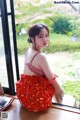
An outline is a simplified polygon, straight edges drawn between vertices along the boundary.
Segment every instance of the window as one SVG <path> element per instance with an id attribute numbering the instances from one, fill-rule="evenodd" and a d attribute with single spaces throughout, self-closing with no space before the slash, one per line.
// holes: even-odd
<path id="1" fill-rule="evenodd" d="M 0 79 L 1 77 L 0 81 L 2 85 L 4 88 L 5 93 L 14 94 L 15 94 L 15 90 L 14 81 L 15 80 L 19 79 L 18 74 L 19 71 L 18 70 L 17 52 L 16 43 L 15 26 L 14 15 L 13 0 L 0 0 L 0 27 L 1 25 L 0 32 L 0 44 L 1 42 L 0 47 L 0 65 L 1 63 L 0 68 Z"/>
<path id="2" fill-rule="evenodd" d="M 34 1 L 23 1 L 25 2 L 19 1 L 15 1 L 14 8 L 15 6 L 15 13 L 16 25 L 17 43 L 18 52 L 19 62 L 19 67 L 20 75 L 23 71 L 23 67 L 24 63 L 22 63 L 22 61 L 24 62 L 24 54 L 26 50 L 26 47 L 30 47 L 29 46 L 27 43 L 27 35 L 22 31 L 27 31 L 27 29 L 30 25 L 34 23 L 41 22 L 45 23 L 49 26 L 51 33 L 50 32 L 50 37 L 51 41 L 49 49 L 47 49 L 44 51 L 49 53 L 49 50 L 51 50 L 52 54 L 50 53 L 51 55 L 48 54 L 48 59 L 53 72 L 54 72 L 59 75 L 59 81 L 65 90 L 65 96 L 66 102 L 65 99 L 63 104 L 69 105 L 67 106 L 78 107 L 79 109 L 80 103 L 80 89 L 78 85 L 80 85 L 80 78 L 79 74 L 80 66 L 79 68 L 80 60 L 80 56 L 78 51 L 75 50 L 79 49 L 78 50 L 80 49 L 77 45 L 77 44 L 80 45 L 80 41 L 76 42 L 75 40 L 77 35 L 78 35 L 77 39 L 78 40 L 80 40 L 80 36 L 79 36 L 80 32 L 80 23 L 76 28 L 76 22 L 79 22 L 80 20 L 80 19 L 76 18 L 78 17 L 80 3 L 79 5 L 78 1 L 80 0 L 74 0 L 74 2 L 77 1 L 77 3 L 73 4 L 69 4 L 66 2 L 70 0 L 65 0 L 66 3 L 58 3 L 62 1 L 58 0 L 55 0 L 57 2 L 55 4 L 53 0 L 45 0 L 43 3 L 42 0 L 38 1 L 36 0 L 32 0 Z M 69 31 L 66 35 L 64 34 L 56 34 L 56 33 L 52 31 L 52 25 L 55 24 L 55 18 L 58 17 L 62 17 L 60 16 L 68 18 L 67 20 L 70 20 L 69 22 L 67 21 L 67 26 L 70 23 L 74 24 L 73 25 L 74 31 Z M 62 25 L 66 26 L 65 25 L 66 20 L 65 20 L 62 22 L 60 22 L 64 19 L 60 19 L 60 21 L 57 27 L 59 26 L 60 28 L 60 23 L 63 23 Z M 73 52 L 72 55 L 69 51 L 71 48 L 72 45 Z M 71 30 L 70 25 L 66 30 L 67 32 L 67 29 Z M 65 33 L 64 30 L 64 29 L 62 29 L 63 33 Z M 76 10 L 77 8 L 76 6 L 78 6 L 78 11 Z M 61 28 L 58 29 L 61 31 Z M 77 84 L 76 86 L 74 85 Z M 73 90 L 74 87 L 74 92 Z M 61 27 L 63 28 L 63 26 Z M 71 3 L 71 0 L 70 1 Z M 55 52 L 56 51 L 58 52 Z M 61 52 L 62 51 L 64 52 Z M 77 91 L 79 92 L 76 92 Z M 79 39 L 78 38 L 79 37 Z"/>
<path id="3" fill-rule="evenodd" d="M 24 59 L 24 55 L 26 48 L 27 46 L 28 48 L 27 40 L 26 31 L 30 24 L 38 22 L 43 22 L 47 24 L 50 28 L 51 31 L 52 29 L 51 26 L 53 21 L 50 21 L 54 18 L 54 14 L 56 16 L 61 15 L 65 15 L 66 12 L 66 16 L 72 14 L 73 16 L 78 14 L 78 11 L 76 14 L 76 6 L 75 4 L 71 6 L 72 5 L 66 4 L 54 4 L 54 0 L 45 0 L 45 2 L 40 1 L 40 2 L 37 3 L 37 1 L 29 3 L 30 1 L 25 2 L 21 1 L 14 0 L 14 5 L 13 4 L 13 0 L 0 0 L 0 81 L 2 85 L 4 88 L 5 93 L 14 94 L 15 94 L 15 83 L 19 78 L 19 73 L 20 71 L 20 75 L 23 71 Z M 58 53 L 57 54 L 56 58 L 54 53 L 53 56 L 54 57 L 47 57 L 50 58 L 50 64 L 54 73 L 54 70 L 60 77 L 58 78 L 61 78 L 61 82 L 59 79 L 59 81 L 62 86 L 63 83 L 63 87 L 67 84 L 64 84 L 66 79 L 65 77 L 67 76 L 68 81 L 68 85 L 72 85 L 69 88 L 72 88 L 73 84 L 69 84 L 72 80 L 73 79 L 69 77 L 71 76 L 72 77 L 77 81 L 77 79 L 80 83 L 80 68 L 79 64 L 80 56 L 77 52 L 74 51 L 74 54 L 67 56 L 65 52 L 59 54 L 62 55 L 60 57 Z M 52 33 L 52 30 L 51 33 L 50 35 L 52 40 L 53 40 L 54 44 L 57 43 L 57 46 L 59 45 L 60 41 L 66 38 L 67 40 L 67 36 L 65 37 L 64 35 Z M 75 100 L 76 107 L 79 108 L 80 106 L 80 90 L 77 85 L 77 88 L 75 86 L 75 91 L 78 87 L 78 90 L 79 94 L 75 94 L 78 92 L 73 93 L 78 97 Z M 75 29 L 72 35 L 76 35 L 80 38 L 79 34 L 80 34 L 79 29 L 80 31 L 80 28 L 78 29 L 76 29 L 75 22 L 71 19 L 74 23 L 74 27 Z M 68 64 L 65 64 L 66 57 L 67 57 L 73 58 L 74 62 L 73 60 L 72 63 Z M 68 33 L 68 38 L 73 38 L 75 41 L 75 36 L 70 36 L 71 32 Z M 66 40 L 60 47 L 55 47 L 58 48 L 64 48 L 65 44 L 66 45 Z M 63 37 L 61 40 L 56 42 L 61 36 Z M 77 61 L 77 69 L 75 66 L 75 61 Z M 14 8 L 15 6 L 15 19 L 14 17 Z M 73 96 L 72 89 L 71 93 L 68 94 Z M 54 64 L 51 60 L 55 59 Z M 50 46 L 50 47 L 54 48 L 54 45 Z M 65 50 L 67 50 L 67 45 L 65 48 Z M 74 20 L 78 20 L 77 17 Z M 77 28 L 80 26 L 80 22 L 78 26 Z M 74 105 L 68 104 L 66 104 L 72 106 Z M 75 3 L 80 6 L 80 2 L 79 4 Z M 17 36 L 17 42 L 16 39 L 16 34 Z M 19 69 L 18 66 L 18 61 L 19 63 Z M 15 25 L 15 20 L 16 18 L 16 23 Z M 64 72 L 62 73 L 61 71 L 63 70 Z M 65 75 L 62 77 L 63 73 Z M 67 97 L 66 99 L 71 99 Z M 79 44 L 80 41 L 78 41 L 79 45 L 80 43 Z M 18 53 L 17 55 L 17 51 L 18 49 Z M 61 60 L 60 58 L 62 56 L 62 58 Z M 66 61 L 67 63 L 70 61 Z M 66 89 L 64 88 L 66 90 L 68 88 L 68 86 Z M 61 67 L 60 68 L 60 69 L 57 68 Z M 65 58 L 64 55 L 66 56 Z M 19 56 L 19 61 L 18 59 Z M 66 1 L 68 0 L 64 0 Z M 24 20 L 23 18 L 24 16 Z M 79 22 L 80 20 L 79 21 L 76 22 Z M 15 31 L 16 29 L 16 33 Z M 55 64 L 55 68 L 54 66 Z"/>

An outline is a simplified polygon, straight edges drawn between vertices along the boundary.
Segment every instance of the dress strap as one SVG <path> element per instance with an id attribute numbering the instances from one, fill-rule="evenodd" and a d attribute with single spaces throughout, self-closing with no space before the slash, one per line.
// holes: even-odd
<path id="1" fill-rule="evenodd" d="M 39 52 L 35 54 L 32 59 L 30 63 L 32 63 L 33 59 L 41 52 Z"/>
<path id="2" fill-rule="evenodd" d="M 32 59 L 31 62 L 26 64 L 30 70 L 38 75 L 43 76 L 45 76 L 43 71 L 38 69 L 38 68 L 35 67 L 31 64 L 34 59 L 40 52 L 39 52 L 35 54 Z"/>

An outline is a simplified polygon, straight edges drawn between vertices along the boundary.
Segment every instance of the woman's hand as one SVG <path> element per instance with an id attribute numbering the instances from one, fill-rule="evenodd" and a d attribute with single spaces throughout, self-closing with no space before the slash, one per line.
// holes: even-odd
<path id="1" fill-rule="evenodd" d="M 59 90 L 55 90 L 55 98 L 57 103 L 61 104 L 63 99 L 64 93 L 64 91 L 60 88 Z"/>
<path id="2" fill-rule="evenodd" d="M 53 76 L 57 77 L 59 76 L 53 73 Z"/>
<path id="3" fill-rule="evenodd" d="M 63 89 L 62 89 L 56 80 L 55 80 L 53 85 L 55 89 L 55 98 L 57 103 L 61 104 L 63 99 L 64 93 Z"/>

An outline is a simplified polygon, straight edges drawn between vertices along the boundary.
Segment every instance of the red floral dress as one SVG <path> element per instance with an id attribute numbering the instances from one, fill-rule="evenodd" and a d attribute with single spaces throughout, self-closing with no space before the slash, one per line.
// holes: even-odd
<path id="1" fill-rule="evenodd" d="M 52 103 L 52 98 L 55 93 L 55 90 L 52 85 L 50 81 L 43 77 L 42 76 L 34 75 L 31 76 L 29 75 L 22 74 L 20 79 L 16 84 L 16 90 L 17 96 L 21 103 L 30 111 L 36 112 L 38 111 L 42 111 L 47 109 L 51 107 Z"/>

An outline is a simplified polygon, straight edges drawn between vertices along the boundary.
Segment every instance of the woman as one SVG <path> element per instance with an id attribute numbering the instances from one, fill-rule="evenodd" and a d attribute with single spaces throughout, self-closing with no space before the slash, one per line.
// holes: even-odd
<path id="1" fill-rule="evenodd" d="M 20 80 L 16 83 L 16 88 L 17 96 L 21 103 L 30 111 L 36 112 L 39 111 L 45 110 L 51 107 L 52 103 L 52 99 L 53 95 L 54 95 L 58 103 L 61 103 L 63 96 L 63 91 L 60 86 L 56 80 L 57 75 L 53 74 L 50 68 L 47 60 L 46 57 L 45 53 L 42 52 L 43 48 L 47 47 L 49 43 L 49 31 L 48 27 L 44 24 L 40 23 L 38 23 L 29 28 L 28 33 L 28 42 L 33 44 L 32 45 L 28 50 L 27 50 L 25 59 L 24 72 L 21 76 Z"/>

